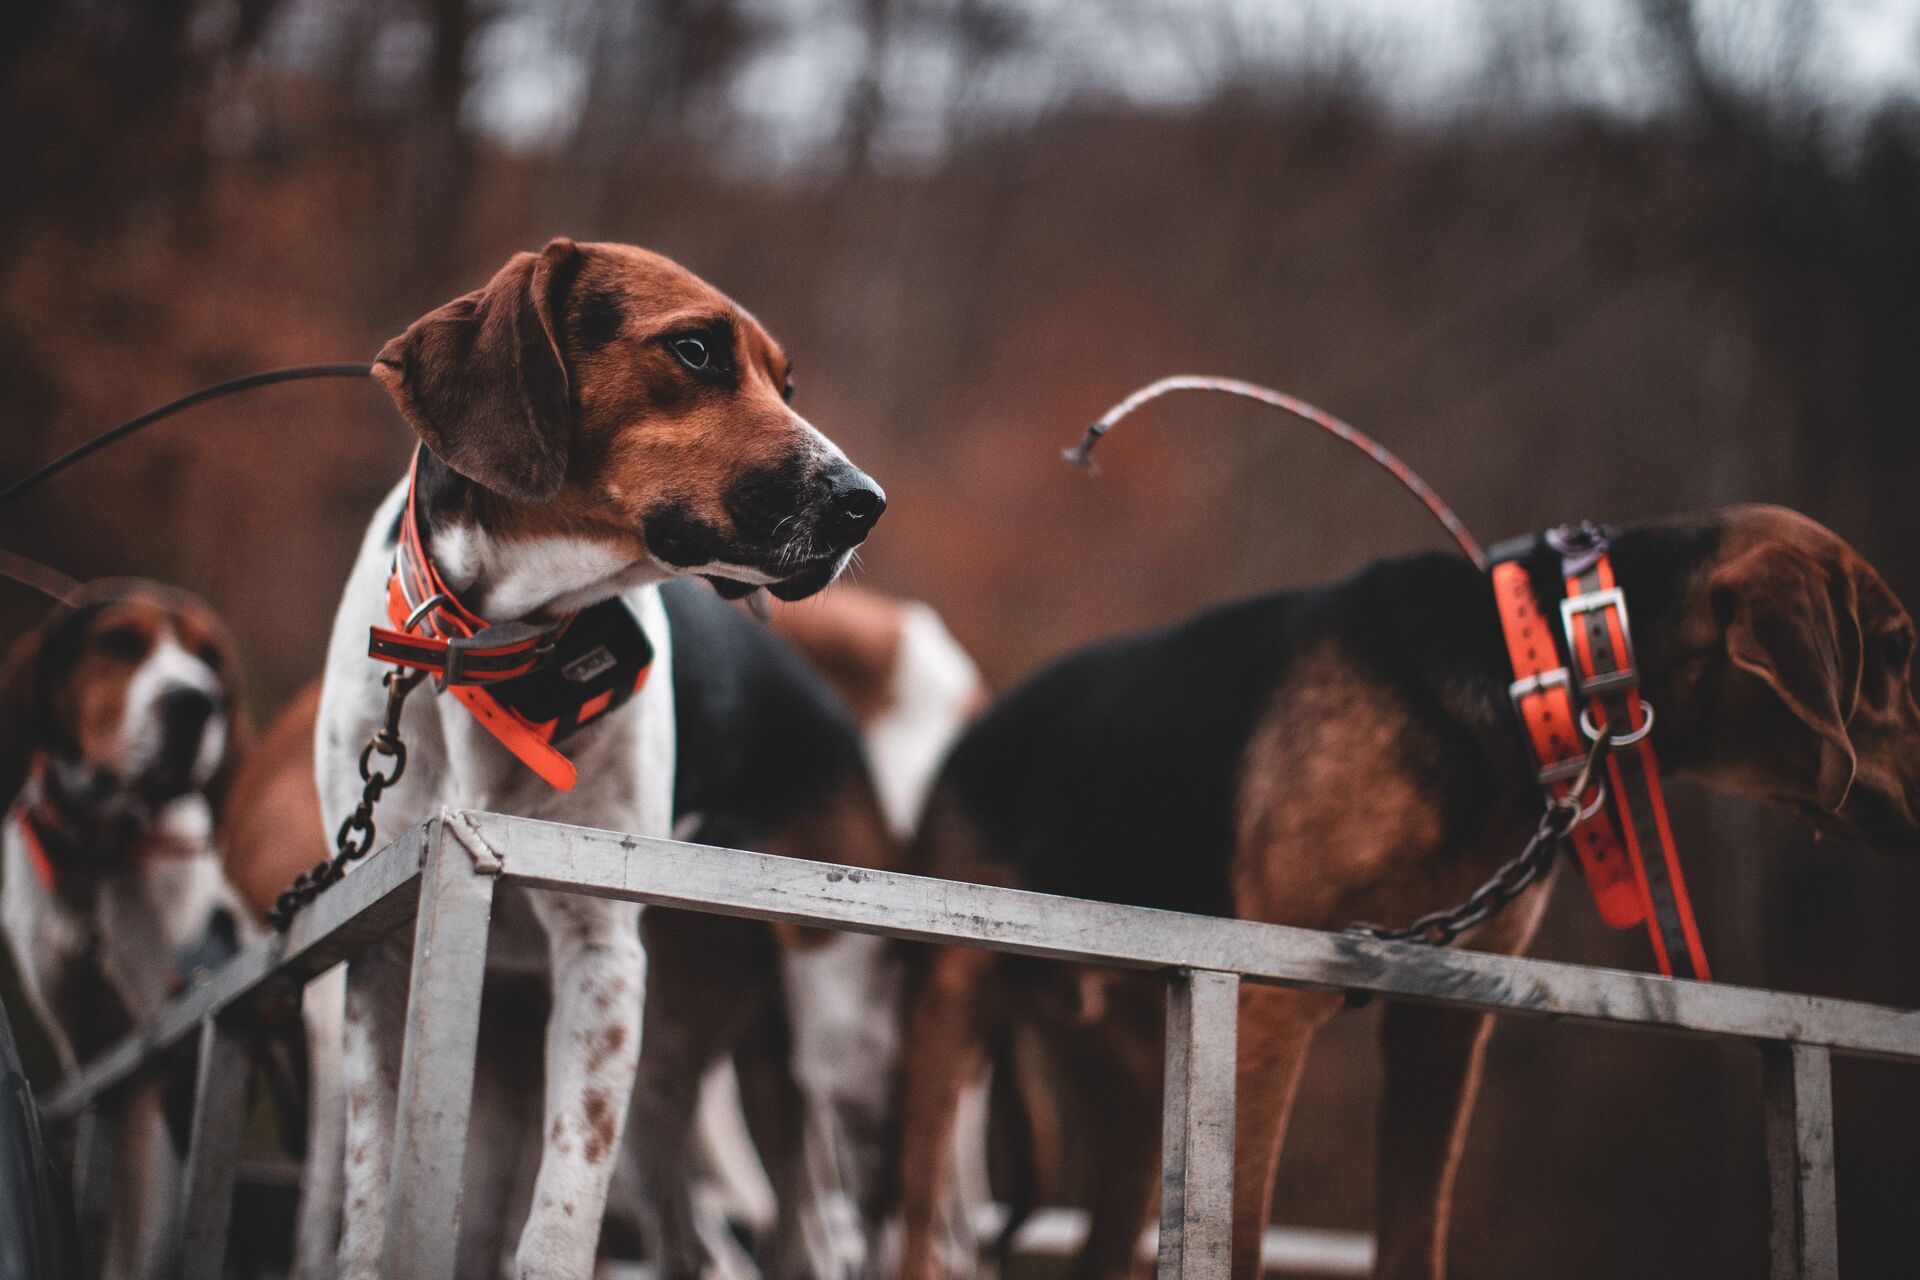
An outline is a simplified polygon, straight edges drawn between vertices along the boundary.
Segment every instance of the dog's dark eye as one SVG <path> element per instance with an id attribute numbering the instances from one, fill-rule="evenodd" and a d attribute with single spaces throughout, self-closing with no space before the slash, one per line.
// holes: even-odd
<path id="1" fill-rule="evenodd" d="M 1897 680 L 1907 677 L 1913 661 L 1913 638 L 1907 631 L 1901 630 L 1883 635 L 1879 641 L 1879 657 L 1888 676 Z"/>
<path id="2" fill-rule="evenodd" d="M 96 638 L 95 644 L 103 654 L 113 658 L 134 661 L 144 656 L 147 648 L 147 638 L 138 628 L 130 626 L 116 626 L 101 632 Z"/>
<path id="3" fill-rule="evenodd" d="M 790 374 L 784 382 L 782 391 L 783 401 L 791 402 L 795 393 L 795 384 Z"/>
<path id="4" fill-rule="evenodd" d="M 196 648 L 196 655 L 209 670 L 217 673 L 221 670 L 224 660 L 223 655 L 218 647 L 210 643 L 205 643 Z"/>
<path id="5" fill-rule="evenodd" d="M 684 335 L 670 340 L 670 347 L 678 359 L 692 371 L 705 371 L 712 367 L 714 356 L 709 340 L 699 335 Z"/>

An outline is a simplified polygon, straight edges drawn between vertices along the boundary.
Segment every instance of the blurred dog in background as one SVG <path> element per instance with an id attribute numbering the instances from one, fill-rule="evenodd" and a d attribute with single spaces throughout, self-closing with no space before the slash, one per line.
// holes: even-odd
<path id="1" fill-rule="evenodd" d="M 248 734 L 234 646 L 226 626 L 202 600 L 177 589 L 137 579 L 91 583 L 15 644 L 0 679 L 6 710 L 0 736 L 0 786 L 12 799 L 0 837 L 0 922 L 26 994 L 68 1071 L 106 1049 L 201 969 L 225 959 L 252 929 L 220 870 L 214 822 Z M 105 1276 L 137 1276 L 163 1263 L 178 1162 L 166 1130 L 165 1079 L 130 1090 L 118 1108 L 120 1135 L 110 1224 L 99 1246 Z"/>

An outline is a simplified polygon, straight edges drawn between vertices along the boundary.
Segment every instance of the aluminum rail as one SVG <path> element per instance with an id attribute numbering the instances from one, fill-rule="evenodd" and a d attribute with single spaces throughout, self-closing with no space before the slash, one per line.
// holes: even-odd
<path id="1" fill-rule="evenodd" d="M 422 861 L 435 823 L 406 832 L 302 912 L 287 933 L 258 940 L 224 963 L 203 982 L 168 1002 L 150 1020 L 66 1079 L 42 1105 L 51 1120 L 70 1120 L 104 1094 L 125 1083 L 161 1052 L 202 1033 L 204 1022 L 239 1015 L 292 1013 L 302 984 L 347 957 L 366 942 L 388 933 L 413 915 Z"/>
<path id="2" fill-rule="evenodd" d="M 1700 1035 L 1799 1043 L 1859 1056 L 1920 1061 L 1920 1011 L 1517 957 L 1510 957 L 1104 903 L 668 841 L 473 811 L 464 816 L 505 859 L 504 882 L 778 922 L 807 924 L 1115 967 L 1236 973 L 1249 982 L 1371 993 L 1401 999 Z"/>
<path id="3" fill-rule="evenodd" d="M 413 919 L 413 947 L 389 1221 L 386 1273 L 424 1279 L 453 1276 L 461 1178 L 471 1106 L 478 1004 L 497 888 L 518 886 L 1163 973 L 1169 978 L 1159 1249 L 1159 1280 L 1223 1280 L 1228 1275 L 1238 986 L 1242 981 L 1355 992 L 1511 1014 L 1571 1018 L 1619 1027 L 1746 1040 L 1758 1046 L 1772 1211 L 1772 1277 L 1829 1280 L 1838 1275 L 1830 1071 L 1832 1052 L 1920 1062 L 1920 1012 L 1828 999 L 1116 905 L 792 859 L 479 812 L 463 812 L 457 835 L 443 816 L 405 833 L 307 906 L 286 935 L 255 942 L 61 1087 L 48 1107 L 56 1118 L 112 1115 L 114 1093 L 164 1050 L 196 1034 L 214 1069 L 196 1095 L 186 1193 L 173 1221 L 187 1276 L 217 1276 L 237 1153 L 233 1121 L 245 1082 L 235 1030 L 255 1018 L 287 1015 L 303 982 Z M 478 866 L 469 849 L 475 839 L 500 855 L 498 865 Z"/>

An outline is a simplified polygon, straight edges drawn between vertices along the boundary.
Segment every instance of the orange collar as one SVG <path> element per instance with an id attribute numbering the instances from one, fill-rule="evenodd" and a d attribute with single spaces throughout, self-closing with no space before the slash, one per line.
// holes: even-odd
<path id="1" fill-rule="evenodd" d="M 28 861 L 40 883 L 50 893 L 58 893 L 55 868 L 47 852 L 38 826 L 28 805 L 17 801 L 7 815 L 16 828 L 24 845 Z"/>
<path id="2" fill-rule="evenodd" d="M 644 684 L 651 667 L 651 648 L 623 604 L 610 600 L 547 624 L 512 622 L 494 625 L 464 606 L 440 576 L 425 549 L 416 501 L 419 458 L 417 450 L 409 474 L 407 499 L 387 588 L 387 615 L 392 627 L 370 627 L 369 657 L 399 666 L 433 673 L 439 688 L 452 693 L 486 730 L 549 785 L 568 792 L 577 782 L 576 768 L 552 744 L 623 703 Z"/>
<path id="3" fill-rule="evenodd" d="M 72 841 L 71 830 L 49 803 L 46 787 L 47 758 L 44 752 L 35 751 L 28 762 L 25 785 L 7 813 L 7 818 L 16 827 L 25 848 L 29 864 L 45 889 L 56 894 L 58 889 L 55 863 L 48 853 L 45 830 L 51 830 Z"/>
<path id="4" fill-rule="evenodd" d="M 51 893 L 58 893 L 57 866 L 49 851 L 49 835 L 56 837 L 70 849 L 78 848 L 81 842 L 71 826 L 55 808 L 48 794 L 46 776 L 48 762 L 45 753 L 36 751 L 29 761 L 26 784 L 6 815 L 15 826 L 24 845 L 29 863 L 42 885 Z M 135 846 L 135 854 L 145 856 L 145 843 Z"/>
<path id="5" fill-rule="evenodd" d="M 86 852 L 88 839 L 60 812 L 48 788 L 47 778 L 48 761 L 44 752 L 35 752 L 28 764 L 26 784 L 4 817 L 17 828 L 36 877 L 51 893 L 59 890 L 58 864 L 51 850 L 65 849 L 70 859 Z M 130 856 L 138 862 L 167 856 L 168 846 L 149 829 L 120 854 L 102 856 Z"/>
<path id="6" fill-rule="evenodd" d="M 1570 838 L 1600 916 L 1613 929 L 1645 925 L 1661 973 L 1707 980 L 1710 976 L 1672 834 L 1652 739 L 1654 709 L 1642 698 L 1624 594 L 1615 581 L 1604 530 L 1584 525 L 1563 527 L 1495 549 L 1492 579 L 1514 677 L 1509 694 L 1527 735 L 1541 784 L 1555 797 L 1565 796 L 1599 730 L 1622 725 L 1607 763 L 1604 810 L 1576 826 Z M 1559 587 L 1560 632 L 1545 621 L 1528 561 Z"/>

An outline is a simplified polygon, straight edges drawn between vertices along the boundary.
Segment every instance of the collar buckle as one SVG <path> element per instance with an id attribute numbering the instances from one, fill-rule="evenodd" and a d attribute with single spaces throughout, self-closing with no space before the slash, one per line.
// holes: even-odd
<path id="1" fill-rule="evenodd" d="M 1509 687 L 1509 698 L 1523 728 L 1530 724 L 1524 704 L 1528 699 L 1545 694 L 1554 689 L 1566 690 L 1570 701 L 1572 692 L 1572 678 L 1568 668 L 1562 666 L 1514 680 Z M 1579 774 L 1584 764 L 1584 756 L 1575 755 L 1560 761 L 1538 761 L 1537 778 L 1544 786 L 1570 780 Z"/>
<path id="2" fill-rule="evenodd" d="M 1610 587 L 1568 597 L 1561 602 L 1562 618 L 1568 653 L 1579 654 L 1578 633 L 1589 616 L 1607 609 L 1614 609 L 1619 625 L 1620 651 L 1615 654 L 1617 665 L 1615 670 L 1581 677 L 1579 691 L 1582 697 L 1594 698 L 1617 694 L 1638 687 L 1640 680 L 1624 594 L 1619 587 Z"/>
<path id="3" fill-rule="evenodd" d="M 439 691 L 453 685 L 494 683 L 509 677 L 500 669 L 504 664 L 530 671 L 543 665 L 554 651 L 559 627 L 510 622 L 488 627 L 469 636 L 452 636 L 447 639 L 436 681 Z M 485 657 L 488 666 L 469 669 L 468 662 L 476 655 Z"/>

